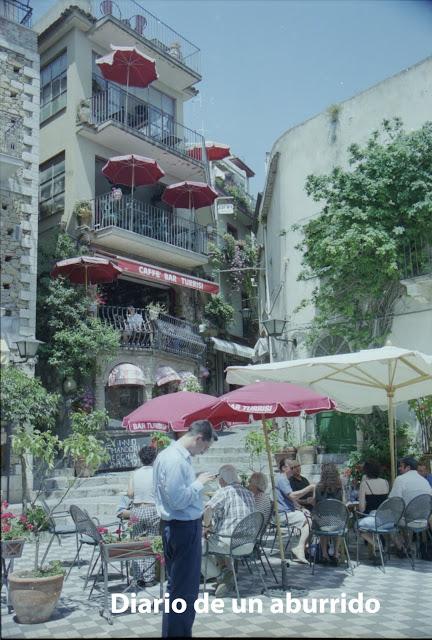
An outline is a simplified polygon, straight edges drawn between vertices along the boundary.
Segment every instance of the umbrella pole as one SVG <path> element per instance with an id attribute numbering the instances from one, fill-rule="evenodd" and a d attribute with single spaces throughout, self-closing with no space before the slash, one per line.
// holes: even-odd
<path id="1" fill-rule="evenodd" d="M 125 119 L 124 123 L 127 127 L 128 125 L 129 120 L 128 115 L 128 97 L 129 81 L 130 67 L 128 64 L 127 71 L 127 87 L 125 103 Z"/>
<path id="2" fill-rule="evenodd" d="M 287 568 L 285 560 L 284 548 L 281 529 L 278 505 L 273 468 L 270 445 L 268 437 L 268 431 L 265 419 L 262 417 L 262 424 L 263 428 L 270 475 L 274 505 L 274 511 L 276 523 L 277 537 L 278 539 L 282 570 L 282 589 L 287 589 Z"/>
<path id="3" fill-rule="evenodd" d="M 388 406 L 388 416 L 389 438 L 390 449 L 391 469 L 391 483 L 393 483 L 395 479 L 396 475 L 395 446 L 395 432 L 394 409 L 393 400 L 394 392 L 392 388 L 388 388 L 387 392 Z"/>

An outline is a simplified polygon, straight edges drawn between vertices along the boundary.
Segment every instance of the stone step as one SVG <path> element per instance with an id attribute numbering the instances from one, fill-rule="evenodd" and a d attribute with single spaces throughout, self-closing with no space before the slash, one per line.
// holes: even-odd
<path id="1" fill-rule="evenodd" d="M 75 478 L 67 476 L 56 476 L 45 480 L 44 484 L 44 488 L 48 491 L 59 489 L 66 489 L 71 483 L 73 486 L 72 490 L 79 488 L 96 486 L 113 485 L 123 485 L 128 482 L 128 477 L 130 472 L 117 472 L 119 473 L 100 474 L 87 478 Z"/>

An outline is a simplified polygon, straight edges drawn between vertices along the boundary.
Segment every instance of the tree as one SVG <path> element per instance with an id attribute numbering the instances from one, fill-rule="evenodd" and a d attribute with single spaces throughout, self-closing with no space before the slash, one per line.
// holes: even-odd
<path id="1" fill-rule="evenodd" d="M 315 304 L 316 314 L 310 336 L 311 343 L 325 328 L 327 333 L 346 338 L 354 349 L 381 346 L 391 328 L 394 304 L 404 291 L 400 281 L 403 276 L 403 261 L 405 248 L 417 238 L 432 243 L 432 122 L 427 122 L 417 131 L 404 133 L 400 119 L 383 122 L 381 130 L 373 132 L 364 146 L 354 144 L 349 147 L 349 171 L 337 167 L 328 175 L 307 177 L 306 193 L 322 205 L 321 214 L 302 227 L 304 238 L 297 248 L 303 251 L 303 269 L 298 279 L 303 280 L 315 276 L 321 280 L 313 292 L 311 300 L 304 300 L 300 305 Z"/>

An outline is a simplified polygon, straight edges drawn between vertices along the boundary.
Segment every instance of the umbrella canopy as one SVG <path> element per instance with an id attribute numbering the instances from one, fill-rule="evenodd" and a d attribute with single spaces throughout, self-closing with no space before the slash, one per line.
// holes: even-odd
<path id="1" fill-rule="evenodd" d="M 205 147 L 208 161 L 214 161 L 221 160 L 231 155 L 230 146 L 220 143 L 207 141 L 205 143 Z M 192 158 L 201 161 L 202 159 L 202 145 L 195 145 L 187 150 L 187 154 Z"/>
<path id="2" fill-rule="evenodd" d="M 132 187 L 132 190 L 138 186 L 152 185 L 166 174 L 155 160 L 145 157 L 132 154 L 128 154 L 130 155 L 111 157 L 102 168 L 102 174 L 115 184 L 120 184 Z"/>
<path id="3" fill-rule="evenodd" d="M 283 380 L 309 386 L 321 392 L 330 394 L 339 404 L 339 410 L 357 410 L 361 412 L 372 405 L 387 407 L 388 413 L 392 479 L 396 474 L 396 468 L 394 438 L 394 404 L 418 398 L 432 393 L 432 356 L 416 351 L 389 346 L 377 349 L 372 349 L 351 353 L 243 367 L 229 367 L 227 371 L 227 381 L 232 384 L 244 384 L 259 380 Z"/>
<path id="4" fill-rule="evenodd" d="M 57 262 L 51 272 L 51 276 L 54 278 L 61 276 L 68 278 L 72 284 L 87 284 L 109 283 L 115 281 L 122 272 L 122 269 L 111 261 L 107 259 L 90 256 L 79 256 L 79 257 L 67 259 Z"/>
<path id="5" fill-rule="evenodd" d="M 284 548 L 280 526 L 277 497 L 267 428 L 265 418 L 300 415 L 303 411 L 309 414 L 335 409 L 335 404 L 329 397 L 320 395 L 314 391 L 290 384 L 278 382 L 258 382 L 230 392 L 216 399 L 214 405 L 203 410 L 198 410 L 187 417 L 191 420 L 207 419 L 214 424 L 229 420 L 237 420 L 242 417 L 251 415 L 257 419 L 262 419 L 272 488 L 280 553 L 282 564 L 282 586 L 286 588 L 286 564 L 284 558 Z"/>
<path id="6" fill-rule="evenodd" d="M 196 410 L 203 410 L 215 403 L 216 398 L 206 394 L 182 391 L 164 395 L 150 400 L 146 402 L 127 416 L 123 418 L 122 426 L 131 431 L 186 431 L 193 421 L 187 415 Z"/>
<path id="7" fill-rule="evenodd" d="M 210 206 L 218 196 L 218 193 L 208 184 L 200 182 L 190 182 L 186 181 L 170 185 L 166 188 L 162 196 L 162 200 L 169 205 L 180 208 L 198 209 L 203 207 Z"/>
<path id="8" fill-rule="evenodd" d="M 113 52 L 97 59 L 96 63 L 99 67 L 105 79 L 124 85 L 145 88 L 152 82 L 158 78 L 155 60 L 145 55 L 134 47 L 120 46 L 115 46 L 111 45 Z"/>

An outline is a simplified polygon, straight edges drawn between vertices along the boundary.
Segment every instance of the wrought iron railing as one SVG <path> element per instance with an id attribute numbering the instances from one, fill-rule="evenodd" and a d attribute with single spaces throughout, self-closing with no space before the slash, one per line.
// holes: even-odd
<path id="1" fill-rule="evenodd" d="M 29 5 L 29 0 L 22 2 L 18 0 L 0 0 L 0 16 L 27 27 L 31 27 L 31 22 L 33 9 Z"/>
<path id="2" fill-rule="evenodd" d="M 109 15 L 122 22 L 135 31 L 152 46 L 199 74 L 200 70 L 200 49 L 178 33 L 134 0 L 91 0 L 92 14 L 99 19 Z"/>
<path id="3" fill-rule="evenodd" d="M 23 119 L 19 116 L 15 116 L 6 111 L 0 110 L 0 152 L 21 158 L 23 147 L 23 137 L 22 133 L 23 129 Z"/>
<path id="4" fill-rule="evenodd" d="M 432 238 L 429 239 L 419 238 L 418 239 L 407 241 L 404 247 L 402 271 L 404 279 L 411 278 L 432 273 Z"/>
<path id="5" fill-rule="evenodd" d="M 172 152 L 198 163 L 207 164 L 204 162 L 191 158 L 190 149 L 199 146 L 202 150 L 201 158 L 206 158 L 203 136 L 197 132 L 188 128 L 174 120 L 172 116 L 131 94 L 114 84 L 109 83 L 108 88 L 94 94 L 91 98 L 90 124 L 100 125 L 108 121 L 112 121 L 121 125 L 138 136 L 156 143 L 168 149 Z"/>
<path id="6" fill-rule="evenodd" d="M 151 319 L 146 310 L 141 308 L 136 308 L 132 321 L 128 316 L 127 307 L 118 306 L 100 305 L 97 310 L 100 319 L 120 331 L 120 346 L 125 349 L 138 350 L 156 349 L 195 359 L 200 359 L 206 347 L 205 343 L 198 332 L 197 327 L 188 321 L 179 319 L 167 314 L 161 314 L 155 319 Z"/>
<path id="7" fill-rule="evenodd" d="M 97 196 L 93 202 L 93 227 L 95 231 L 109 227 L 115 227 L 131 231 L 140 235 L 157 240 L 187 250 L 204 255 L 208 255 L 208 235 L 206 227 L 195 222 L 175 215 L 171 212 L 163 210 L 138 200 L 128 195 L 124 195 L 118 200 L 113 198 L 112 193 Z"/>

